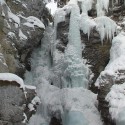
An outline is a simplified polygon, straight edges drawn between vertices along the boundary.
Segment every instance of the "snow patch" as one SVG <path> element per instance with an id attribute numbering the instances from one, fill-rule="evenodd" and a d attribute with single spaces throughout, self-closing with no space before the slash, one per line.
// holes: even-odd
<path id="1" fill-rule="evenodd" d="M 21 86 L 19 87 L 24 89 L 25 87 L 23 80 L 24 79 L 22 79 L 18 76 L 14 74 L 10 73 L 0 73 L 0 80 L 5 81 L 9 81 L 11 82 L 14 81 L 16 82 Z"/>
<path id="2" fill-rule="evenodd" d="M 14 14 L 12 12 L 8 11 L 8 17 L 14 21 L 14 22 L 18 24 L 19 27 L 20 25 L 20 18 Z"/>
<path id="3" fill-rule="evenodd" d="M 27 40 L 28 39 L 26 35 L 24 35 L 24 34 L 21 30 L 20 28 L 19 30 L 19 36 L 21 40 Z"/>

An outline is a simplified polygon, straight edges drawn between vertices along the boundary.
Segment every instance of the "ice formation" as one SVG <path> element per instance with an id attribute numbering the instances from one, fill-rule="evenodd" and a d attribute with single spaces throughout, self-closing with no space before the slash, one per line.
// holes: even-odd
<path id="1" fill-rule="evenodd" d="M 77 1 L 83 3 L 81 4 L 82 12 L 83 13 L 88 14 L 88 11 L 92 9 L 93 0 L 79 0 Z"/>
<path id="2" fill-rule="evenodd" d="M 36 90 L 41 102 L 42 103 L 38 106 L 36 114 L 33 116 L 29 122 L 29 125 L 38 125 L 43 124 L 47 125 L 50 123 L 51 117 L 55 116 L 58 120 L 60 117 L 63 121 L 63 125 L 72 125 L 77 123 L 79 125 L 102 125 L 102 122 L 96 107 L 95 108 L 96 99 L 96 95 L 86 89 L 88 86 L 88 71 L 87 67 L 84 63 L 83 64 L 81 43 L 79 27 L 79 19 L 80 15 L 79 13 L 79 9 L 77 5 L 73 5 L 74 8 L 71 9 L 71 14 L 69 36 L 69 42 L 66 49 L 64 54 L 61 54 L 56 48 L 56 46 L 52 51 L 51 48 L 51 43 L 52 45 L 53 43 L 55 47 L 58 42 L 58 40 L 56 40 L 54 44 L 53 42 L 53 36 L 55 31 L 50 27 L 47 27 L 46 30 L 44 37 L 42 41 L 42 46 L 33 54 L 33 58 L 31 62 L 32 66 L 32 71 L 31 73 L 27 72 L 25 76 L 32 76 L 30 77 L 26 77 L 27 79 L 25 82 L 29 85 L 28 80 L 32 84 L 36 86 Z M 29 109 L 33 110 L 33 105 L 29 105 Z M 56 22 L 62 21 L 59 16 L 59 21 L 58 20 L 57 18 Z M 57 78 L 55 76 L 62 76 Z M 55 41 L 55 36 L 54 39 Z"/>
<path id="3" fill-rule="evenodd" d="M 48 125 L 54 115 L 58 119 L 62 119 L 63 125 L 102 125 L 102 122 L 100 118 L 100 115 L 96 107 L 96 100 L 97 96 L 88 90 L 87 91 L 89 79 L 89 71 L 87 66 L 82 58 L 82 47 L 80 33 L 80 28 L 86 34 L 90 35 L 90 31 L 95 27 L 100 34 L 102 42 L 104 38 L 111 39 L 116 31 L 116 23 L 109 18 L 104 16 L 104 14 L 99 15 L 97 18 L 93 19 L 88 16 L 88 11 L 91 10 L 93 2 L 92 0 L 70 0 L 68 4 L 62 8 L 57 9 L 55 13 L 54 22 L 54 30 L 50 26 L 46 28 L 45 34 L 42 40 L 42 46 L 33 54 L 33 58 L 31 62 L 32 68 L 31 72 L 26 73 L 27 78 L 25 82 L 28 84 L 29 80 L 31 84 L 36 86 L 36 90 L 41 102 L 41 103 L 38 107 L 36 114 L 33 116 L 29 122 L 29 125 L 38 125 L 43 124 Z M 65 16 L 70 13 L 70 22 L 68 39 L 68 43 L 64 53 L 59 52 L 56 47 L 59 42 L 56 37 L 57 27 L 58 23 L 65 21 Z M 97 11 L 101 10 L 100 12 L 108 11 L 108 0 L 104 1 L 105 0 L 97 0 Z M 33 105 L 28 105 L 31 110 L 33 109 Z M 80 15 L 80 9 L 82 9 L 82 13 Z M 81 3 L 81 6 L 78 6 L 79 2 Z"/>
<path id="4" fill-rule="evenodd" d="M 108 13 L 109 1 L 110 0 L 97 0 L 96 8 L 97 10 L 97 16 L 104 16 L 105 14 L 105 9 Z"/>
<path id="5" fill-rule="evenodd" d="M 117 25 L 116 25 L 115 21 L 114 21 L 108 17 L 106 16 L 103 16 L 95 18 L 96 26 L 96 28 L 100 35 L 102 43 L 105 37 L 106 38 L 110 40 L 113 40 L 111 39 L 115 36 L 114 35 L 116 32 Z"/>
<path id="6" fill-rule="evenodd" d="M 96 27 L 97 24 L 96 23 L 94 20 L 95 19 L 92 19 L 87 15 L 83 13 L 82 15 L 81 13 L 81 17 L 80 21 L 81 19 L 80 24 L 80 28 L 83 32 L 84 34 L 88 34 L 88 38 L 89 40 L 90 33 L 93 28 Z"/>
<path id="7" fill-rule="evenodd" d="M 87 77 L 88 73 L 87 69 L 84 65 L 83 63 L 82 56 L 81 40 L 79 26 L 79 14 L 80 16 L 79 7 L 76 5 L 75 4 L 71 11 L 70 23 L 69 34 L 69 42 L 65 51 L 65 62 L 64 62 L 67 67 L 66 68 L 64 72 L 64 77 L 62 78 L 64 87 L 81 87 L 81 86 L 85 88 L 89 87 L 88 86 L 87 83 L 88 82 Z"/>

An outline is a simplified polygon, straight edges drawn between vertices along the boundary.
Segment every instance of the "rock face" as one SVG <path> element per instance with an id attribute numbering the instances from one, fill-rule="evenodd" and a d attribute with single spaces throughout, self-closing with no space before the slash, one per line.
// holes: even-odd
<path id="1" fill-rule="evenodd" d="M 103 76 L 105 77 L 102 79 L 107 81 L 107 85 L 106 83 L 105 86 L 101 86 L 98 93 L 98 99 L 99 103 L 98 108 L 104 121 L 105 125 L 113 125 L 114 123 L 114 121 L 113 121 L 109 112 L 109 104 L 105 99 L 107 95 L 110 91 L 110 89 L 114 83 L 112 77 L 113 76 L 105 75 L 107 76 Z"/>
<path id="2" fill-rule="evenodd" d="M 34 95 L 34 91 L 33 90 L 31 95 L 31 91 L 28 95 L 26 100 L 26 98 L 24 94 L 24 92 L 20 87 L 18 83 L 14 81 L 10 82 L 11 81 L 1 81 L 0 79 L 0 108 L 1 106 L 0 111 L 0 125 L 25 125 L 25 123 L 23 123 L 23 122 L 25 118 L 24 114 L 25 112 L 25 108 L 27 107 L 28 103 L 29 102 L 33 99 Z M 31 112 L 26 112 L 29 113 Z M 27 100 L 28 98 L 28 102 Z"/>
<path id="3" fill-rule="evenodd" d="M 99 87 L 98 97 L 99 105 L 99 109 L 101 113 L 102 117 L 105 122 L 106 125 L 112 125 L 119 119 L 118 115 L 121 110 L 123 106 L 122 99 L 124 99 L 124 94 L 123 94 L 123 98 L 121 98 L 122 96 L 121 96 L 122 94 L 121 93 L 124 93 L 124 84 L 122 83 L 125 83 L 125 76 L 124 59 L 124 47 L 125 49 L 124 40 L 124 34 L 123 36 L 121 32 L 117 37 L 114 38 L 112 42 L 112 46 L 110 52 L 110 60 L 108 64 L 105 68 L 105 69 L 100 75 L 96 81 L 95 84 L 96 85 Z M 121 85 L 121 89 L 119 89 L 120 87 Z M 123 89 L 123 91 L 121 91 L 122 89 Z"/>
<path id="4" fill-rule="evenodd" d="M 45 18 L 51 18 L 48 11 L 45 7 L 45 4 L 40 0 L 33 1 L 31 0 L 24 0 L 20 1 L 14 0 L 10 0 L 12 1 L 8 1 L 1 3 L 0 4 L 0 68 L 0 72 L 8 72 L 15 73 L 20 76 L 23 77 L 23 73 L 25 72 L 25 69 L 30 70 L 29 58 L 34 48 L 38 46 L 39 45 L 44 32 L 44 27 L 42 27 L 42 21 L 41 23 L 39 19 L 42 19 L 43 15 L 45 20 Z"/>
<path id="5" fill-rule="evenodd" d="M 105 125 L 115 125 L 115 121 L 113 120 L 109 111 L 110 106 L 108 101 L 106 99 L 107 94 L 110 92 L 111 88 L 114 84 L 119 84 L 117 85 L 122 84 L 125 82 L 125 71 L 120 71 L 116 72 L 118 73 L 118 78 L 115 77 L 111 75 L 106 74 L 108 75 L 101 76 L 101 80 L 104 82 L 100 83 L 105 85 L 101 86 L 100 87 L 98 94 L 98 99 L 99 103 L 98 107 L 100 112 L 101 112 L 102 117 L 105 123 Z"/>

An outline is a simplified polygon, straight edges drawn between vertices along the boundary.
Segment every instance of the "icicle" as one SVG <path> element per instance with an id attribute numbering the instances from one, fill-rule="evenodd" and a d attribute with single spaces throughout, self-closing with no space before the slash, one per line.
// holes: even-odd
<path id="1" fill-rule="evenodd" d="M 89 17 L 85 14 L 83 14 L 85 13 L 81 14 L 80 24 L 80 28 L 83 32 L 84 34 L 88 34 L 88 40 L 89 38 L 90 32 L 96 25 L 95 21 Z"/>
<path id="2" fill-rule="evenodd" d="M 99 17 L 95 18 L 95 20 L 97 24 L 96 28 L 100 35 L 101 39 L 102 42 L 104 38 L 106 37 L 108 37 L 106 38 L 111 40 L 113 36 L 114 38 L 114 34 L 116 31 L 117 24 L 112 20 L 108 17 L 104 16 Z"/>

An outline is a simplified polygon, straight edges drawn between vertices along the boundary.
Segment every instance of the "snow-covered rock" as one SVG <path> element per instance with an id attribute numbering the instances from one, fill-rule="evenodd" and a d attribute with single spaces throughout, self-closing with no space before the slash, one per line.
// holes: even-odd
<path id="1" fill-rule="evenodd" d="M 34 90 L 26 89 L 22 79 L 16 75 L 15 74 L 7 73 L 0 73 L 0 108 L 1 106 L 0 115 L 1 113 L 0 120 L 0 124 L 10 124 L 8 125 L 14 124 L 12 125 L 23 124 L 21 123 L 25 120 L 24 113 L 25 112 L 29 119 L 29 113 L 31 117 L 32 113 L 29 112 L 31 111 L 26 111 L 26 109 L 29 103 L 31 102 L 35 95 Z"/>
<path id="2" fill-rule="evenodd" d="M 112 46 L 110 52 L 110 60 L 108 64 L 105 68 L 103 72 L 102 71 L 99 77 L 95 83 L 99 88 L 100 89 L 98 97 L 99 103 L 99 108 L 101 111 L 103 118 L 109 122 L 113 121 L 114 122 L 113 120 L 118 121 L 119 119 L 120 121 L 119 116 L 121 112 L 123 107 L 124 109 L 124 102 L 123 104 L 124 96 L 124 84 L 123 84 L 125 81 L 125 73 L 124 58 L 125 42 L 124 44 L 125 37 L 125 33 L 123 32 L 122 31 L 119 35 L 114 38 L 112 42 Z"/>
<path id="3" fill-rule="evenodd" d="M 4 64 L 3 63 L 3 68 L 0 69 L 0 72 L 8 72 L 15 73 L 21 76 L 23 76 L 23 74 L 26 68 L 28 69 L 29 68 L 28 59 L 30 56 L 31 51 L 32 53 L 33 48 L 37 46 L 40 42 L 40 41 L 43 36 L 43 34 L 45 27 L 42 21 L 41 20 L 43 16 L 45 16 L 45 18 L 49 18 L 50 16 L 49 11 L 45 8 L 45 4 L 41 1 L 35 1 L 29 2 L 28 0 L 24 1 L 25 0 L 19 1 L 15 0 L 11 1 L 8 1 L 2 0 L 0 6 L 0 11 L 1 15 L 0 16 L 0 37 L 1 41 L 0 45 L 1 45 L 0 51 L 3 55 L 3 59 L 5 60 Z M 38 9 L 36 10 L 35 8 L 39 8 L 39 11 Z M 45 15 L 42 15 L 43 12 Z M 5 64 L 6 64 L 6 68 L 4 65 Z"/>
<path id="4" fill-rule="evenodd" d="M 0 73 L 0 80 L 3 81 L 10 81 L 10 82 L 14 81 L 18 83 L 21 89 L 22 87 L 24 90 L 25 86 L 23 80 L 21 78 L 14 74 L 8 73 Z"/>

